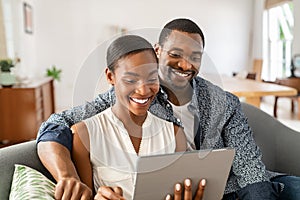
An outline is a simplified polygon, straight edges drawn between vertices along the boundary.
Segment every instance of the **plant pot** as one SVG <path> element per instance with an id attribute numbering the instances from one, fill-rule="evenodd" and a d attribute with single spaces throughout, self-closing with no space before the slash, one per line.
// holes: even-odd
<path id="1" fill-rule="evenodd" d="M 0 75 L 0 83 L 2 86 L 3 87 L 11 87 L 16 83 L 16 79 L 14 75 L 10 72 L 1 72 Z"/>

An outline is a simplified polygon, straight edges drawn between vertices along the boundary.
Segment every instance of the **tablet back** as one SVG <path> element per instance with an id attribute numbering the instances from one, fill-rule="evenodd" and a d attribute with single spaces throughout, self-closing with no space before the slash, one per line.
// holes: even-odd
<path id="1" fill-rule="evenodd" d="M 207 181 L 203 200 L 218 200 L 222 199 L 225 187 L 235 153 L 234 149 L 228 148 L 223 149 L 211 150 L 200 150 L 188 152 L 180 152 L 172 154 L 166 154 L 162 155 L 139 157 L 137 163 L 137 174 L 134 195 L 134 199 L 153 200 L 165 199 L 165 197 L 168 193 L 173 194 L 174 192 L 174 184 L 178 182 L 183 183 L 185 178 L 191 178 L 193 185 L 193 194 L 194 194 L 199 181 L 201 178 L 205 178 Z"/>

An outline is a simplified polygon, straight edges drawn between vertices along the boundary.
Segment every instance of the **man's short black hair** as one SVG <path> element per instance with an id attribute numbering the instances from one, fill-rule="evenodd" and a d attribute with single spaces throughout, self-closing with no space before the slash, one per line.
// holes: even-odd
<path id="1" fill-rule="evenodd" d="M 173 30 L 190 33 L 196 33 L 200 35 L 202 39 L 203 45 L 203 49 L 205 45 L 205 40 L 204 35 L 202 31 L 198 25 L 196 23 L 189 19 L 183 18 L 179 18 L 171 21 L 166 24 L 160 34 L 159 39 L 159 43 L 162 47 L 163 45 Z"/>

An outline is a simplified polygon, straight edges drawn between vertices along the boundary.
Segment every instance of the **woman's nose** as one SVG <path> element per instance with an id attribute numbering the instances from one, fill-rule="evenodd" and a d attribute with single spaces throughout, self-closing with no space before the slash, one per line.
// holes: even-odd
<path id="1" fill-rule="evenodd" d="M 150 89 L 150 87 L 146 84 L 142 83 L 144 84 L 142 84 L 138 87 L 136 89 L 136 93 L 140 94 L 141 95 L 145 95 L 149 93 Z"/>

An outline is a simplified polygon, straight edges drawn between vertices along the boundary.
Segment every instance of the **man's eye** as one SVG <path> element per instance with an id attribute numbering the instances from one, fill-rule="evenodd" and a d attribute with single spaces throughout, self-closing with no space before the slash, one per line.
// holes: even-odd
<path id="1" fill-rule="evenodd" d="M 191 60 L 195 62 L 201 62 L 201 57 L 192 57 Z"/>
<path id="2" fill-rule="evenodd" d="M 152 78 L 148 80 L 149 82 L 154 83 L 152 82 L 157 82 L 158 80 L 158 78 Z"/>

